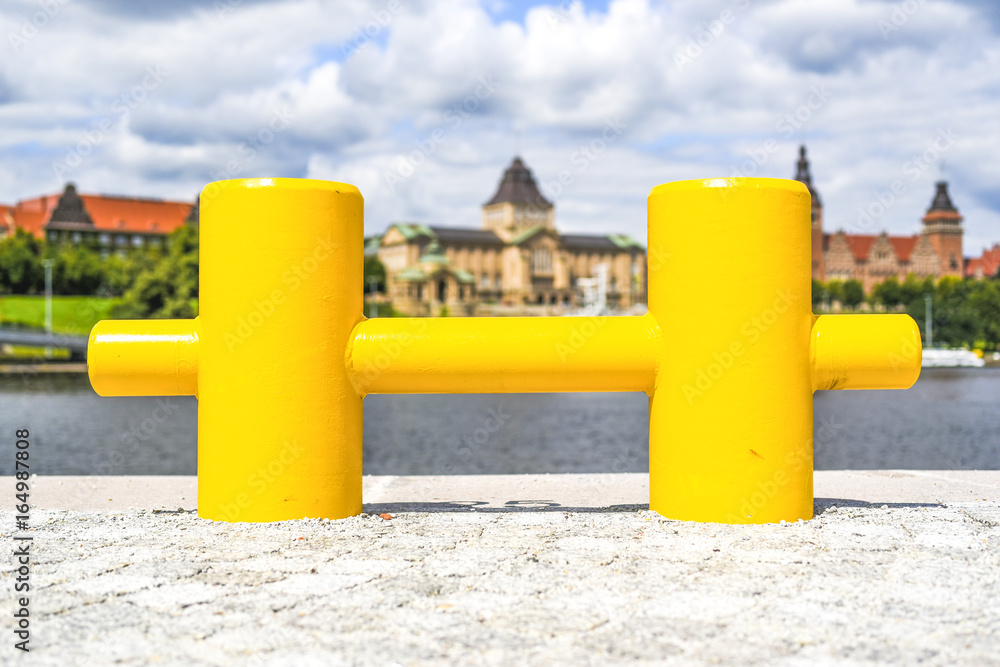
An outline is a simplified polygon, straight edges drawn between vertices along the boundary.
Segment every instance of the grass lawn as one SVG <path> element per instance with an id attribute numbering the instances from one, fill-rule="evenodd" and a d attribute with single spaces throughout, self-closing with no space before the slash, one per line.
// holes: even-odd
<path id="1" fill-rule="evenodd" d="M 109 311 L 120 300 L 115 298 L 105 298 L 85 296 L 54 296 L 52 304 L 53 330 L 58 333 L 87 335 L 98 320 L 107 319 Z M 40 328 L 44 328 L 45 318 L 45 301 L 43 296 L 1 296 L 0 301 L 0 324 L 15 324 Z"/>

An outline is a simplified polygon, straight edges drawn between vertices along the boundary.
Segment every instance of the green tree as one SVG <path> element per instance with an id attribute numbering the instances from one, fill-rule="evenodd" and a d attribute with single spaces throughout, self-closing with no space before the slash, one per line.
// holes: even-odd
<path id="1" fill-rule="evenodd" d="M 95 252 L 82 246 L 64 246 L 55 253 L 53 269 L 53 292 L 57 294 L 70 295 L 96 295 L 105 281 L 105 265 Z"/>
<path id="2" fill-rule="evenodd" d="M 364 290 L 367 295 L 371 290 L 372 281 L 376 281 L 376 290 L 379 292 L 385 292 L 386 273 L 384 265 L 374 256 L 366 256 L 364 259 Z"/>
<path id="3" fill-rule="evenodd" d="M 167 254 L 159 261 L 139 273 L 124 295 L 123 301 L 112 310 L 111 317 L 122 318 L 189 318 L 197 315 L 195 303 L 198 293 L 198 224 L 188 224 L 169 235 Z"/>
<path id="4" fill-rule="evenodd" d="M 888 308 L 894 308 L 903 303 L 902 296 L 902 290 L 897 278 L 892 277 L 879 284 L 874 286 L 872 292 L 872 296 L 875 301 L 884 305 Z"/>
<path id="5" fill-rule="evenodd" d="M 823 303 L 824 294 L 824 287 L 822 282 L 813 278 L 811 291 L 812 299 L 812 304 L 814 309 L 819 305 Z"/>
<path id="6" fill-rule="evenodd" d="M 865 297 L 863 285 L 859 280 L 853 279 L 849 279 L 843 285 L 843 304 L 851 308 L 855 308 L 863 302 Z"/>
<path id="7" fill-rule="evenodd" d="M 844 302 L 844 282 L 840 280 L 830 280 L 825 284 L 825 289 L 831 303 L 834 301 Z"/>
<path id="8" fill-rule="evenodd" d="M 164 259 L 158 253 L 140 252 L 134 252 L 124 257 L 112 255 L 103 260 L 104 264 L 105 281 L 100 290 L 103 296 L 121 296 L 132 286 L 139 275 L 146 271 L 151 271 L 160 260 Z"/>
<path id="9" fill-rule="evenodd" d="M 932 295 L 932 322 L 934 343 L 951 346 L 974 345 L 980 331 L 978 318 L 970 303 L 970 294 L 976 289 L 975 282 L 951 277 L 945 277 L 939 281 Z M 925 318 L 925 299 L 921 297 L 908 304 L 907 311 L 917 322 L 923 332 Z"/>
<path id="10" fill-rule="evenodd" d="M 987 345 L 996 349 L 1000 348 L 1000 280 L 995 279 L 980 282 L 977 290 L 970 296 L 970 304 L 979 322 L 982 336 Z"/>
<path id="11" fill-rule="evenodd" d="M 933 292 L 935 287 L 933 278 L 928 276 L 925 280 L 921 280 L 911 273 L 906 278 L 899 288 L 899 297 L 900 303 L 909 304 L 919 298 L 923 298 L 924 294 Z"/>
<path id="12" fill-rule="evenodd" d="M 0 292 L 19 294 L 28 294 L 44 291 L 44 270 L 41 261 L 46 245 L 22 229 L 17 229 L 13 235 L 0 241 Z"/>

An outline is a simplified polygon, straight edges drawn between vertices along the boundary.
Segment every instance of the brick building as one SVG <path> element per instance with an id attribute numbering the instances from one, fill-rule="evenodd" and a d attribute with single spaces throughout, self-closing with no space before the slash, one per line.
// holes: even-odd
<path id="1" fill-rule="evenodd" d="M 947 182 L 939 181 L 931 204 L 923 218 L 921 233 L 910 236 L 892 236 L 885 232 L 877 235 L 849 234 L 842 230 L 829 234 L 823 230 L 823 204 L 811 180 L 810 166 L 806 156 L 806 147 L 801 146 L 795 178 L 807 186 L 812 196 L 812 278 L 823 281 L 856 279 L 860 281 L 867 293 L 875 285 L 892 276 L 903 281 L 909 273 L 919 278 L 952 276 L 961 278 L 965 273 L 964 260 L 962 252 L 963 218 L 950 199 Z"/>
<path id="2" fill-rule="evenodd" d="M 969 259 L 966 263 L 965 272 L 967 277 L 976 279 L 1000 277 L 1000 244 L 994 244 L 992 248 L 984 249 L 981 257 Z"/>

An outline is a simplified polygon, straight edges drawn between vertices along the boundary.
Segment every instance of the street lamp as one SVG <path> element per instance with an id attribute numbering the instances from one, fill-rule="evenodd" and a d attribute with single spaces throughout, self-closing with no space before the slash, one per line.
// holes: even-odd
<path id="1" fill-rule="evenodd" d="M 52 330 L 52 271 L 53 259 L 44 259 L 42 262 L 45 273 L 45 330 L 47 335 L 51 338 Z M 51 358 L 52 354 L 52 348 L 46 345 L 45 352 L 46 358 Z"/>
<path id="2" fill-rule="evenodd" d="M 371 297 L 370 308 L 369 312 L 371 317 L 378 317 L 377 288 L 378 278 L 373 276 L 369 278 Z"/>
<path id="3" fill-rule="evenodd" d="M 925 305 L 925 320 L 926 342 L 926 347 L 931 348 L 933 344 L 932 325 L 932 295 L 928 293 L 924 295 Z"/>

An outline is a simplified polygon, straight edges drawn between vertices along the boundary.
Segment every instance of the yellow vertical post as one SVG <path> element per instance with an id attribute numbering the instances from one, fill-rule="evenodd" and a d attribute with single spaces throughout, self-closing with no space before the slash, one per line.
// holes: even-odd
<path id="1" fill-rule="evenodd" d="M 812 386 L 809 339 L 813 318 L 811 311 L 809 192 L 797 181 L 770 179 L 710 179 L 669 183 L 653 189 L 648 199 L 649 271 L 649 309 L 662 328 L 663 352 L 650 405 L 650 508 L 669 518 L 712 522 L 757 523 L 811 518 L 813 513 L 812 472 Z"/>
<path id="2" fill-rule="evenodd" d="M 210 519 L 254 522 L 307 517 L 342 518 L 360 513 L 362 505 L 362 401 L 351 386 L 344 364 L 344 350 L 353 326 L 362 319 L 363 200 L 355 186 L 325 181 L 292 179 L 247 179 L 212 183 L 202 192 L 200 234 L 200 309 L 198 495 L 199 516 Z"/>

